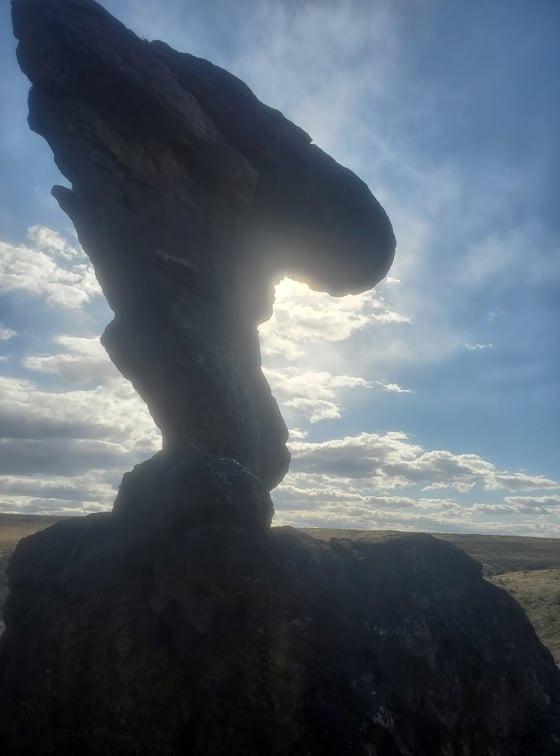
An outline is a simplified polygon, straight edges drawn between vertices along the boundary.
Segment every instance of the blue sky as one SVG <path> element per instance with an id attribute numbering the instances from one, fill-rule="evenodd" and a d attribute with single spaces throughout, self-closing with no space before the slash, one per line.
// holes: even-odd
<path id="1" fill-rule="evenodd" d="M 353 2 L 246 1 L 110 0 L 104 5 L 141 36 L 159 39 L 220 64 L 244 79 L 265 102 L 276 107 L 308 131 L 317 143 L 365 179 L 392 219 L 398 241 L 397 257 L 388 278 L 373 292 L 338 300 L 309 290 L 304 284 L 286 281 L 279 286 L 274 318 L 261 328 L 264 367 L 292 433 L 293 462 L 290 474 L 274 493 L 278 524 L 560 535 L 560 409 L 558 329 L 560 310 L 560 151 L 559 4 L 553 0 L 463 3 L 456 0 Z M 159 435 L 141 402 L 109 362 L 97 339 L 111 316 L 68 221 L 49 194 L 53 183 L 63 183 L 45 142 L 26 128 L 26 80 L 16 65 L 8 8 L 1 8 L 0 96 L 3 116 L 0 123 L 0 358 L 0 511 L 80 513 L 110 507 L 122 473 L 158 449 Z"/>

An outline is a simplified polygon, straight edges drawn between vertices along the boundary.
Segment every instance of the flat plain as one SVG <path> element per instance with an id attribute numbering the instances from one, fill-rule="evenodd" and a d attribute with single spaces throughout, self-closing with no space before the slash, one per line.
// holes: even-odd
<path id="1" fill-rule="evenodd" d="M 523 608 L 533 625 L 542 642 L 549 648 L 556 661 L 560 666 L 560 539 L 510 536 L 432 533 L 436 537 L 452 543 L 481 563 L 485 578 L 509 592 Z M 0 514 L 0 606 L 2 606 L 8 591 L 6 569 L 10 556 L 20 539 L 52 525 L 63 518 L 40 515 Z M 344 530 L 314 528 L 303 531 L 315 538 L 325 540 L 333 538 L 364 542 L 374 542 L 401 535 L 396 531 Z M 4 627 L 0 620 L 0 632 Z"/>

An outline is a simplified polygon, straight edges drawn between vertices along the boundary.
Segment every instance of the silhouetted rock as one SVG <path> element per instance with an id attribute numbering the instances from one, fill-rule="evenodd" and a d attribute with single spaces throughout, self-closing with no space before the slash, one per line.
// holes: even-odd
<path id="1" fill-rule="evenodd" d="M 54 193 L 74 222 L 116 317 L 103 336 L 110 356 L 146 400 L 164 436 L 164 451 L 124 476 L 113 512 L 62 522 L 21 542 L 9 565 L 10 594 L 5 609 L 6 630 L 0 642 L 0 750 L 8 756 L 230 754 L 364 754 L 388 756 L 552 756 L 560 750 L 560 674 L 515 601 L 482 579 L 479 566 L 456 548 L 428 537 L 410 535 L 367 546 L 341 540 L 323 544 L 289 529 L 271 530 L 272 504 L 269 492 L 287 470 L 286 429 L 261 371 L 257 325 L 271 313 L 273 284 L 285 273 L 337 294 L 370 288 L 388 271 L 396 244 L 387 216 L 361 181 L 314 146 L 303 131 L 257 100 L 244 83 L 208 62 L 139 39 L 91 0 L 12 0 L 19 61 L 31 80 L 30 125 L 47 139 L 72 189 L 56 187 Z"/>
<path id="2" fill-rule="evenodd" d="M 116 518 L 130 530 L 146 532 L 152 534 L 161 531 L 186 530 L 192 527 L 210 523 L 237 524 L 246 527 L 268 528 L 273 517 L 273 507 L 270 495 L 258 478 L 236 461 L 218 458 L 212 455 L 185 456 L 179 452 L 160 452 L 151 459 L 135 467 L 133 471 L 125 474 L 112 510 Z"/>
<path id="3" fill-rule="evenodd" d="M 309 136 L 277 111 L 262 104 L 242 81 L 207 61 L 175 52 L 164 43 L 142 41 L 91 0 L 14 0 L 13 13 L 20 65 L 33 83 L 29 100 L 31 127 L 46 138 L 72 188 L 54 187 L 54 195 L 73 221 L 115 315 L 102 340 L 112 359 L 139 391 L 163 433 L 164 447 L 189 453 L 200 450 L 239 461 L 272 489 L 288 468 L 287 431 L 262 373 L 257 325 L 272 314 L 273 286 L 286 274 L 337 294 L 369 289 L 385 275 L 393 259 L 395 241 L 389 219 L 363 182 L 312 144 Z"/>
<path id="4" fill-rule="evenodd" d="M 560 749 L 560 674 L 517 603 L 506 593 L 483 580 L 480 566 L 455 547 L 427 536 L 389 537 L 376 545 L 342 540 L 320 543 L 289 528 L 262 530 L 217 518 L 181 527 L 178 520 L 167 519 L 159 528 L 131 530 L 126 522 L 110 514 L 66 521 L 21 542 L 10 564 L 11 595 L 6 606 L 6 629 L 0 658 L 2 723 L 0 737 L 6 754 L 179 754 L 230 755 L 265 754 L 376 754 L 380 756 L 554 756 Z"/>

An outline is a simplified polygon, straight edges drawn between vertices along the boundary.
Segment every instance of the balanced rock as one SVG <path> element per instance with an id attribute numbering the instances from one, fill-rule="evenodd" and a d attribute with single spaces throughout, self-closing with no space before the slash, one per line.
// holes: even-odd
<path id="1" fill-rule="evenodd" d="M 380 543 L 362 544 L 338 538 L 324 544 L 290 529 L 269 529 L 273 509 L 270 492 L 287 471 L 286 429 L 262 372 L 256 326 L 271 314 L 274 284 L 285 274 L 337 295 L 367 289 L 384 277 L 396 246 L 390 222 L 363 182 L 318 149 L 304 132 L 261 102 L 236 78 L 206 61 L 136 37 L 92 0 L 11 0 L 20 64 L 31 80 L 30 125 L 47 139 L 71 188 L 54 187 L 54 194 L 72 219 L 116 317 L 102 337 L 112 359 L 143 396 L 163 434 L 163 451 L 125 475 L 112 512 L 67 520 L 20 542 L 9 566 L 10 589 L 0 650 L 0 752 L 9 756 L 77 754 L 122 756 L 360 754 L 375 756 L 554 756 L 560 752 L 560 673 L 513 598 L 483 580 L 479 566 L 460 551 L 428 536 L 389 537 Z"/>
<path id="2" fill-rule="evenodd" d="M 71 188 L 55 187 L 53 193 L 72 220 L 115 316 L 102 340 L 116 366 L 133 382 L 162 431 L 164 448 L 189 454 L 202 452 L 238 461 L 271 489 L 283 478 L 288 466 L 287 431 L 262 372 L 257 326 L 271 315 L 274 285 L 286 274 L 337 295 L 369 289 L 386 274 L 394 256 L 395 240 L 388 217 L 363 182 L 315 146 L 308 135 L 277 111 L 261 103 L 242 81 L 205 60 L 176 52 L 163 43 L 142 41 L 92 0 L 13 0 L 13 17 L 20 65 L 33 83 L 29 99 L 31 128 L 46 137 Z"/>

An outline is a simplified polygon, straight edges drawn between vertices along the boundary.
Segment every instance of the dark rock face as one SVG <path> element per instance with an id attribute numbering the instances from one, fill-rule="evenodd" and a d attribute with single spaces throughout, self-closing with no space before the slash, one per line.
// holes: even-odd
<path id="1" fill-rule="evenodd" d="M 133 530 L 110 514 L 66 521 L 21 542 L 10 565 L 11 595 L 8 601 L 0 667 L 2 677 L 0 734 L 5 754 L 205 754 L 375 754 L 379 756 L 551 756 L 560 753 L 560 675 L 523 613 L 510 596 L 482 579 L 480 566 L 455 547 L 427 536 L 390 537 L 375 545 L 339 540 L 324 544 L 289 529 L 262 530 L 214 517 L 185 526 L 179 515 L 155 528 Z"/>
<path id="2" fill-rule="evenodd" d="M 560 674 L 515 601 L 482 579 L 478 565 L 453 547 L 425 536 L 393 538 L 371 546 L 338 541 L 323 545 L 290 529 L 269 530 L 273 509 L 269 491 L 284 476 L 289 462 L 285 427 L 261 370 L 256 326 L 271 314 L 273 284 L 285 273 L 337 294 L 371 288 L 387 271 L 396 245 L 388 218 L 364 184 L 313 145 L 303 131 L 257 100 L 241 81 L 207 62 L 137 38 L 91 0 L 12 0 L 20 64 L 31 80 L 30 125 L 47 139 L 72 189 L 55 187 L 54 194 L 74 222 L 116 317 L 102 337 L 113 360 L 146 400 L 164 436 L 164 451 L 125 475 L 112 513 L 65 521 L 20 542 L 9 567 L 10 590 L 0 648 L 0 750 L 5 756 L 231 754 L 364 754 L 382 756 L 552 756 L 560 752 Z"/>
<path id="3" fill-rule="evenodd" d="M 54 187 L 54 194 L 76 228 L 115 315 L 102 340 L 116 366 L 134 383 L 164 435 L 164 448 L 190 453 L 202 451 L 240 462 L 272 489 L 288 468 L 287 431 L 261 370 L 257 325 L 271 315 L 274 284 L 287 274 L 338 295 L 368 289 L 385 275 L 393 259 L 395 241 L 389 219 L 363 182 L 315 146 L 308 135 L 275 110 L 262 104 L 242 81 L 205 60 L 176 52 L 163 43 L 142 41 L 91 0 L 13 0 L 13 15 L 20 65 L 33 83 L 29 99 L 31 127 L 49 141 L 58 166 L 73 188 Z"/>

